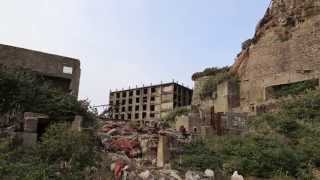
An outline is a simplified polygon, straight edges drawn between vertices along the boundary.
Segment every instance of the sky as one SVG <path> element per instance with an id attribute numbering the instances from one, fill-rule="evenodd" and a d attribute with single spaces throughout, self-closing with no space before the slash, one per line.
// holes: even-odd
<path id="1" fill-rule="evenodd" d="M 93 105 L 107 104 L 110 90 L 153 84 L 176 81 L 192 88 L 193 84 L 191 78 L 192 74 L 208 67 L 231 65 L 240 51 L 242 42 L 253 36 L 255 27 L 264 14 L 271 0 L 136 0 L 1 0 L 0 11 L 0 43 L 80 59 L 81 65 L 80 99 L 89 99 Z"/>

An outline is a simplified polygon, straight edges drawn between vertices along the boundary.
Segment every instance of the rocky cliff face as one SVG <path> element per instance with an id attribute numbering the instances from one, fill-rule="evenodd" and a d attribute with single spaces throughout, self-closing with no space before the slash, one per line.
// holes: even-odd
<path id="1" fill-rule="evenodd" d="M 261 21 L 258 23 L 254 37 L 243 43 L 243 47 L 242 51 L 238 56 L 235 63 L 232 67 L 231 71 L 239 76 L 241 81 L 240 92 L 241 109 L 244 111 L 252 111 L 257 104 L 266 100 L 266 88 L 282 84 L 286 84 L 311 79 L 319 79 L 320 69 L 320 0 L 273 0 Z"/>

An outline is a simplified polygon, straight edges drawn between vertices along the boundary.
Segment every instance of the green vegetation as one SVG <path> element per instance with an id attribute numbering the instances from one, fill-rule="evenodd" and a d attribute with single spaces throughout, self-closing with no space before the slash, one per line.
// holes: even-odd
<path id="1" fill-rule="evenodd" d="M 50 126 L 43 135 L 40 142 L 36 146 L 31 148 L 21 147 L 21 139 L 16 136 L 4 135 L 0 134 L 0 179 L 27 180 L 66 179 L 74 180 L 90 178 L 90 169 L 99 163 L 96 138 L 93 132 L 86 130 L 82 132 L 71 131 L 69 126 L 75 115 L 82 115 L 84 118 L 84 126 L 91 127 L 96 124 L 95 112 L 90 107 L 88 101 L 78 101 L 76 97 L 62 92 L 57 89 L 52 88 L 43 78 L 36 75 L 31 72 L 22 70 L 17 72 L 0 67 L 0 116 L 9 115 L 10 117 L 9 121 L 0 122 L 0 128 L 18 124 L 22 114 L 25 112 L 31 112 L 47 114 L 50 118 Z"/>
<path id="2" fill-rule="evenodd" d="M 218 171 L 220 170 L 227 174 L 229 174 L 236 170 L 246 176 L 252 176 L 265 178 L 289 176 L 293 178 L 304 179 L 312 179 L 312 169 L 316 169 L 320 167 L 320 142 L 319 138 L 320 132 L 320 91 L 308 91 L 302 96 L 296 96 L 289 100 L 283 102 L 280 112 L 260 115 L 250 120 L 250 131 L 244 135 L 238 136 L 232 136 L 218 137 L 202 142 L 195 143 L 186 147 L 187 151 L 184 152 L 181 159 L 181 164 L 177 161 L 176 166 L 184 168 L 191 167 L 195 169 L 205 170 L 207 168 L 212 168 Z"/>
<path id="3" fill-rule="evenodd" d="M 58 179 L 70 179 L 74 180 L 83 179 L 90 176 L 90 173 L 86 169 L 96 166 L 96 162 L 99 162 L 96 150 L 95 149 L 95 141 L 89 133 L 81 132 L 71 131 L 66 123 L 57 123 L 48 128 L 41 141 L 38 145 L 33 148 L 25 148 L 15 145 L 15 140 L 2 139 L 0 146 L 0 179 L 14 179 L 35 180 Z"/>
<path id="4" fill-rule="evenodd" d="M 206 76 L 214 76 L 219 73 L 225 73 L 229 71 L 230 69 L 230 67 L 228 66 L 226 66 L 221 68 L 217 67 L 208 68 L 201 72 L 194 73 L 192 76 L 192 80 L 194 80 L 194 81 L 199 78 Z"/>
<path id="5" fill-rule="evenodd" d="M 207 71 L 212 73 L 206 73 L 204 74 L 209 74 L 208 77 L 203 83 L 201 87 L 200 94 L 200 98 L 203 99 L 210 98 L 217 89 L 218 84 L 219 84 L 226 80 L 231 81 L 235 83 L 238 81 L 237 77 L 230 74 L 229 69 L 230 68 L 226 67 L 220 69 L 218 68 L 211 68 L 212 71 L 207 70 Z M 204 71 L 205 73 L 206 71 L 206 70 Z"/>
<path id="6" fill-rule="evenodd" d="M 277 86 L 273 88 L 274 92 L 273 93 L 274 97 L 277 98 L 284 97 L 290 95 L 297 95 L 306 91 L 307 90 L 314 90 L 318 85 L 318 80 L 310 80 L 308 81 L 304 81 L 290 84 Z"/>
<path id="7" fill-rule="evenodd" d="M 17 118 L 15 116 L 24 112 L 32 112 L 45 114 L 49 115 L 52 121 L 72 121 L 75 115 L 82 115 L 84 118 L 84 125 L 92 125 L 94 122 L 94 112 L 87 101 L 78 101 L 76 97 L 62 92 L 60 90 L 52 88 L 44 79 L 43 77 L 37 76 L 31 72 L 24 70 L 15 71 L 0 67 L 0 115 L 8 114 L 13 116 L 12 121 L 7 123 L 14 124 Z"/>
<path id="8" fill-rule="evenodd" d="M 170 111 L 163 119 L 165 122 L 175 122 L 175 119 L 177 116 L 186 115 L 191 111 L 191 108 L 187 107 L 180 107 L 176 108 Z"/>

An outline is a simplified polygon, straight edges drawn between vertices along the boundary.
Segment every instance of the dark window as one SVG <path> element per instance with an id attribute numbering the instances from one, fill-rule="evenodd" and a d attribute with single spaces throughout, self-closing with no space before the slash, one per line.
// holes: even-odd
<path id="1" fill-rule="evenodd" d="M 145 95 L 146 94 L 148 93 L 148 89 L 145 89 L 143 90 Z"/>
<path id="2" fill-rule="evenodd" d="M 143 97 L 143 103 L 147 103 L 148 101 L 147 97 Z"/>
<path id="3" fill-rule="evenodd" d="M 115 119 L 119 119 L 119 116 L 117 115 L 115 115 Z"/>
<path id="4" fill-rule="evenodd" d="M 122 105 L 125 105 L 126 104 L 126 100 L 122 100 Z"/>
<path id="5" fill-rule="evenodd" d="M 120 98 L 120 93 L 117 93 L 117 98 Z"/>
<path id="6" fill-rule="evenodd" d="M 127 119 L 130 120 L 131 120 L 131 114 L 127 114 Z"/>
<path id="7" fill-rule="evenodd" d="M 146 113 L 144 113 L 146 112 L 142 113 L 142 118 L 145 119 L 146 117 Z"/>
<path id="8" fill-rule="evenodd" d="M 154 118 L 155 116 L 154 112 L 153 114 L 152 112 L 150 115 L 151 118 Z"/>
<path id="9" fill-rule="evenodd" d="M 145 105 L 143 105 L 143 110 L 146 111 L 147 110 L 147 106 Z"/>
<path id="10" fill-rule="evenodd" d="M 136 98 L 136 103 L 139 103 L 140 102 L 140 98 Z"/>
<path id="11" fill-rule="evenodd" d="M 127 95 L 127 93 L 126 92 L 122 92 L 122 97 L 126 97 Z"/>
<path id="12" fill-rule="evenodd" d="M 132 106 L 129 106 L 128 108 L 128 112 L 129 110 L 131 113 L 132 109 Z"/>
<path id="13" fill-rule="evenodd" d="M 155 111 L 155 106 L 153 105 L 150 106 L 150 111 Z"/>
<path id="14" fill-rule="evenodd" d="M 151 101 L 155 101 L 155 97 L 151 97 Z"/>
<path id="15" fill-rule="evenodd" d="M 122 107 L 122 112 L 125 112 L 125 107 Z"/>
<path id="16" fill-rule="evenodd" d="M 250 105 L 250 108 L 251 112 L 255 112 L 255 106 L 254 105 Z"/>
<path id="17" fill-rule="evenodd" d="M 139 114 L 137 112 L 135 115 L 135 119 L 139 119 Z"/>
<path id="18" fill-rule="evenodd" d="M 154 93 L 156 92 L 156 88 L 152 87 L 154 88 L 151 88 L 151 92 Z"/>
<path id="19" fill-rule="evenodd" d="M 136 90 L 136 95 L 140 95 L 140 90 Z"/>
<path id="20" fill-rule="evenodd" d="M 133 101 L 131 100 L 133 99 L 129 99 L 129 104 L 132 104 Z"/>
<path id="21" fill-rule="evenodd" d="M 135 110 L 138 111 L 139 111 L 139 106 L 135 106 Z"/>
<path id="22" fill-rule="evenodd" d="M 118 113 L 119 112 L 119 108 L 115 108 L 115 112 Z"/>
<path id="23" fill-rule="evenodd" d="M 130 91 L 129 94 L 129 96 L 133 96 L 133 91 Z"/>
<path id="24" fill-rule="evenodd" d="M 113 105 L 113 101 L 110 101 L 109 105 Z"/>
<path id="25" fill-rule="evenodd" d="M 120 105 L 120 103 L 118 99 L 116 102 L 116 105 Z"/>
<path id="26" fill-rule="evenodd" d="M 121 116 L 122 121 L 123 120 L 125 119 L 125 115 L 123 113 Z"/>

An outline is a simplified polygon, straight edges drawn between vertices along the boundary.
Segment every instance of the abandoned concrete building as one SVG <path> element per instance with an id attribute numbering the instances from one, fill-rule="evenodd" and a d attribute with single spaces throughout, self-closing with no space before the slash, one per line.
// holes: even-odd
<path id="1" fill-rule="evenodd" d="M 5 45 L 0 45 L 0 65 L 4 66 L 8 68 L 19 68 L 26 69 L 30 70 L 43 77 L 47 81 L 54 87 L 62 90 L 75 96 L 78 96 L 80 77 L 81 70 L 80 69 L 80 61 L 76 59 L 55 55 L 45 53 L 16 47 Z"/>
<path id="2" fill-rule="evenodd" d="M 192 103 L 193 111 L 189 115 L 179 119 L 177 127 L 184 125 L 188 128 L 191 124 L 189 131 L 207 126 L 213 127 L 212 129 L 216 131 L 222 130 L 243 129 L 246 115 L 256 115 L 257 113 L 264 112 L 276 111 L 279 103 L 277 103 L 279 96 L 290 91 L 283 91 L 293 89 L 292 87 L 303 85 L 308 88 L 314 89 L 319 88 L 320 70 L 320 0 L 272 0 L 262 20 L 258 23 L 254 37 L 246 41 L 242 45 L 242 50 L 238 55 L 235 62 L 231 67 L 229 71 L 230 75 L 238 78 L 238 81 L 225 80 L 219 83 L 210 98 L 201 99 L 200 94 L 203 86 L 210 78 L 210 76 L 205 76 L 194 78 L 195 84 Z"/>
<path id="3" fill-rule="evenodd" d="M 124 90 L 120 91 L 110 92 L 109 102 L 111 109 L 111 119 L 130 120 L 158 120 L 165 116 L 169 112 L 175 108 L 190 105 L 192 97 L 192 90 L 186 87 L 174 82 L 168 83 L 132 89 Z"/>

